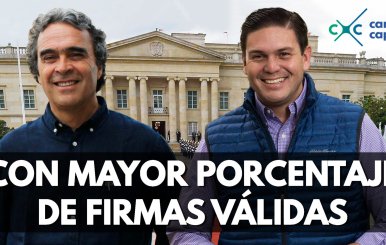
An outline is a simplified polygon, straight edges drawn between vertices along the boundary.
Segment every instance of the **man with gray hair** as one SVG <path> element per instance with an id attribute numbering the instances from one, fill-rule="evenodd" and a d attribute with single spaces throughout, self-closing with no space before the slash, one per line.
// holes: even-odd
<path id="1" fill-rule="evenodd" d="M 83 153 L 138 153 L 144 155 L 163 154 L 169 159 L 174 159 L 174 155 L 163 138 L 149 127 L 117 112 L 108 110 L 104 99 L 96 95 L 105 82 L 105 71 L 107 56 L 107 51 L 105 41 L 105 33 L 95 27 L 86 15 L 74 10 L 54 9 L 45 14 L 39 16 L 34 22 L 29 34 L 29 40 L 27 48 L 29 68 L 35 79 L 42 87 L 49 101 L 43 116 L 18 128 L 7 135 L 0 141 L 0 153 L 64 153 L 69 155 Z M 29 232 L 25 230 L 5 230 L 1 226 L 0 244 L 151 244 L 153 227 L 157 234 L 157 244 L 168 244 L 167 239 L 163 228 L 149 225 L 137 232 L 117 231 L 107 232 L 64 232 L 60 229 L 55 232 Z M 6 195 L 2 192 L 0 208 L 0 216 L 3 222 L 15 220 L 13 214 L 23 217 L 29 217 L 38 210 L 25 208 L 30 205 L 28 197 L 17 195 L 11 192 Z M 148 188 L 140 185 L 130 189 L 129 196 L 135 196 L 148 190 L 148 196 L 160 199 L 162 204 L 167 203 L 178 196 L 178 188 L 166 188 L 162 186 L 158 188 Z"/>

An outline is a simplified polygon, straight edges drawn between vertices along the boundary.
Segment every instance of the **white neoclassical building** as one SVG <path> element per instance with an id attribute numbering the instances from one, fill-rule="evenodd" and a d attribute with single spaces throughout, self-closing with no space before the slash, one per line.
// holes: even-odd
<path id="1" fill-rule="evenodd" d="M 206 124 L 242 104 L 245 93 L 249 86 L 248 81 L 242 70 L 241 50 L 238 44 L 205 43 L 205 34 L 174 33 L 169 35 L 159 31 L 155 31 L 108 44 L 108 58 L 106 70 L 106 83 L 100 94 L 105 97 L 109 107 L 149 125 L 166 137 L 169 130 L 172 143 L 176 138 L 176 131 L 180 130 L 182 138 L 189 138 L 192 132 L 200 131 L 203 135 Z M 335 54 L 318 52 L 318 36 L 310 36 L 309 40 L 313 50 L 310 72 L 315 80 L 317 88 L 322 92 L 349 101 L 356 101 L 361 97 L 371 95 L 383 97 L 386 95 L 386 66 L 383 58 L 366 59 L 364 51 L 360 54 Z M 5 120 L 8 126 L 17 127 L 22 124 L 22 102 L 25 109 L 26 120 L 31 121 L 44 113 L 47 100 L 40 86 L 29 73 L 25 58 L 25 48 L 20 48 L 22 90 L 19 85 L 18 61 L 16 48 L 10 45 L 0 48 L 0 119 Z"/>

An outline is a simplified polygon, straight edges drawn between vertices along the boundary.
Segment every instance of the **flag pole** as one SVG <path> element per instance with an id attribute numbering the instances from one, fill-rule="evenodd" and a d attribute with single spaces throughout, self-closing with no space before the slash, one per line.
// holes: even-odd
<path id="1" fill-rule="evenodd" d="M 22 82 L 21 69 L 20 58 L 19 45 L 17 45 L 17 53 L 18 65 L 19 83 L 20 95 L 21 101 L 22 119 L 23 124 L 27 123 L 26 122 L 25 110 L 24 105 L 23 86 Z"/>

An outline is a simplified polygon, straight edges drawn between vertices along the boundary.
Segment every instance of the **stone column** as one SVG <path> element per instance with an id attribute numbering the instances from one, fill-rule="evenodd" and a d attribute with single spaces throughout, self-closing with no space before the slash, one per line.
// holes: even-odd
<path id="1" fill-rule="evenodd" d="M 138 78 L 140 81 L 140 105 L 141 117 L 140 119 L 144 124 L 149 125 L 148 118 L 148 112 L 147 93 L 147 86 L 146 82 L 148 79 L 148 77 L 138 77 Z"/>
<path id="2" fill-rule="evenodd" d="M 106 76 L 105 81 L 105 97 L 107 105 L 109 109 L 114 109 L 115 105 L 114 100 L 114 91 L 112 81 L 115 78 L 112 76 Z"/>
<path id="3" fill-rule="evenodd" d="M 200 78 L 201 84 L 201 129 L 198 129 L 202 132 L 201 133 L 203 139 L 205 136 L 205 129 L 208 123 L 208 80 L 210 79 L 206 78 Z"/>
<path id="4" fill-rule="evenodd" d="M 135 83 L 136 77 L 127 77 L 127 79 L 129 82 L 129 101 L 130 117 L 136 120 L 137 120 L 137 111 L 136 94 L 136 85 Z"/>
<path id="5" fill-rule="evenodd" d="M 179 114 L 179 129 L 181 133 L 181 137 L 184 139 L 187 139 L 188 135 L 187 134 L 187 122 L 186 109 L 187 111 L 186 102 L 186 83 L 185 83 L 187 79 L 185 78 L 178 78 L 180 79 L 179 82 Z"/>
<path id="6" fill-rule="evenodd" d="M 211 81 L 211 119 L 212 121 L 218 118 L 218 84 L 219 78 L 212 78 L 210 79 Z"/>
<path id="7" fill-rule="evenodd" d="M 168 85 L 169 99 L 168 97 L 169 103 L 169 122 L 170 138 L 170 142 L 176 142 L 176 93 L 175 82 L 176 78 L 170 77 L 168 77 L 167 80 L 169 81 Z"/>

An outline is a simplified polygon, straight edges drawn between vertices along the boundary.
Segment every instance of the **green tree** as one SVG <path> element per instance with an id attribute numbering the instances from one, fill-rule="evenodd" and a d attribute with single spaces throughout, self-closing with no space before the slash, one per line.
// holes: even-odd
<path id="1" fill-rule="evenodd" d="M 361 105 L 373 121 L 377 126 L 377 128 L 380 122 L 383 130 L 384 125 L 386 125 L 386 99 L 384 98 L 372 96 L 367 96 L 358 100 L 357 104 Z"/>
<path id="2" fill-rule="evenodd" d="M 0 120 L 0 139 L 6 134 L 12 130 L 14 129 L 12 128 L 10 128 L 6 126 L 6 122 L 4 120 Z"/>

